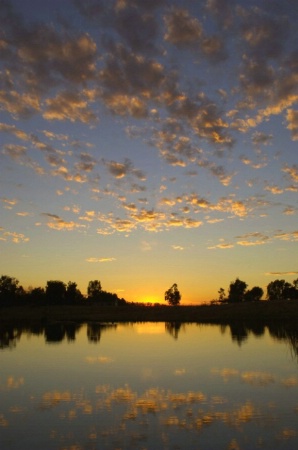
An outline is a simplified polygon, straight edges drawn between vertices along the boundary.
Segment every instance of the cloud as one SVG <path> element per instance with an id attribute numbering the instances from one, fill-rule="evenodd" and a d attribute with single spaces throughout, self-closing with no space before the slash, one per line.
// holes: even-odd
<path id="1" fill-rule="evenodd" d="M 69 120 L 73 122 L 79 121 L 83 123 L 88 123 L 96 121 L 97 118 L 95 113 L 91 110 L 89 106 L 86 97 L 84 100 L 83 95 L 73 91 L 65 91 L 60 93 L 54 98 L 49 98 L 45 100 L 46 106 L 45 110 L 43 113 L 43 117 L 47 120 Z"/>
<path id="2" fill-rule="evenodd" d="M 260 240 L 251 241 L 247 240 L 241 240 L 237 242 L 238 245 L 243 246 L 250 246 L 263 245 L 267 242 Z"/>
<path id="3" fill-rule="evenodd" d="M 197 17 L 191 16 L 188 10 L 179 8 L 173 8 L 169 13 L 165 15 L 164 19 L 166 31 L 164 37 L 165 41 L 170 43 L 178 47 L 186 47 L 197 51 L 200 50 L 203 55 L 214 61 L 225 59 L 226 55 L 222 39 L 218 36 L 213 35 L 209 36 L 204 32 L 202 24 Z"/>
<path id="4" fill-rule="evenodd" d="M 125 177 L 129 175 L 131 175 L 142 181 L 146 181 L 146 176 L 144 172 L 138 169 L 135 169 L 133 164 L 131 160 L 127 158 L 126 158 L 124 162 L 125 163 L 122 163 L 114 161 L 107 161 L 103 160 L 103 163 L 107 168 L 110 174 L 117 179 L 120 179 Z"/>
<path id="5" fill-rule="evenodd" d="M 22 233 L 19 233 L 10 231 L 6 231 L 5 229 L 1 227 L 0 230 L 0 240 L 2 241 L 6 241 L 16 243 L 14 244 L 26 243 L 30 241 L 31 240 Z"/>
<path id="6" fill-rule="evenodd" d="M 18 212 L 15 214 L 21 217 L 25 217 L 30 216 L 30 213 L 25 211 L 21 211 L 23 212 Z"/>
<path id="7" fill-rule="evenodd" d="M 164 18 L 165 22 L 166 28 L 165 40 L 173 44 L 178 46 L 182 45 L 194 45 L 201 37 L 203 32 L 203 28 L 201 24 L 197 18 L 191 17 L 188 11 L 183 9 L 174 9 Z"/>
<path id="8" fill-rule="evenodd" d="M 224 221 L 224 219 L 213 218 L 215 219 L 206 218 L 206 222 L 210 224 L 212 224 L 219 223 Z"/>
<path id="9" fill-rule="evenodd" d="M 211 249 L 224 249 L 222 250 L 233 248 L 234 246 L 234 244 L 230 243 L 220 243 L 214 246 L 209 246 L 206 248 Z"/>
<path id="10" fill-rule="evenodd" d="M 247 45 L 247 49 L 251 55 L 257 59 L 263 59 L 265 54 L 267 58 L 277 58 L 281 53 L 287 37 L 288 31 L 288 21 L 283 17 L 272 14 L 271 17 L 260 8 L 242 9 L 243 10 L 238 9 L 238 14 L 240 18 L 241 26 L 240 26 L 242 37 Z"/>
<path id="11" fill-rule="evenodd" d="M 264 156 L 261 157 L 262 161 L 260 162 L 254 162 L 250 159 L 248 157 L 242 156 L 241 155 L 240 159 L 242 163 L 251 167 L 254 169 L 261 169 L 267 166 L 268 164 L 267 158 Z"/>
<path id="12" fill-rule="evenodd" d="M 163 212 L 159 212 L 152 210 L 154 209 L 149 210 L 142 208 L 141 210 L 136 213 L 132 213 L 131 216 L 136 222 L 149 222 L 162 220 L 165 218 L 165 214 Z"/>
<path id="13" fill-rule="evenodd" d="M 134 97 L 140 102 L 146 99 L 153 99 L 158 97 L 165 80 L 164 68 L 162 64 L 153 59 L 150 59 L 143 55 L 141 56 L 130 51 L 121 44 L 114 44 L 110 46 L 108 55 L 105 61 L 105 65 L 99 73 L 99 78 L 102 90 L 102 98 L 108 108 L 111 100 L 115 95 L 127 100 Z M 113 107 L 116 102 L 112 102 Z"/>
<path id="14" fill-rule="evenodd" d="M 3 132 L 14 135 L 18 138 L 22 140 L 28 141 L 31 140 L 31 136 L 22 130 L 17 128 L 15 125 L 11 125 L 3 123 L 0 123 L 0 132 Z"/>
<path id="15" fill-rule="evenodd" d="M 6 197 L 0 197 L 0 200 L 3 204 L 4 202 L 4 207 L 8 209 L 10 209 L 18 203 L 18 199 L 12 198 L 10 199 Z"/>
<path id="16" fill-rule="evenodd" d="M 59 216 L 55 214 L 47 213 L 42 213 L 42 216 L 48 218 L 47 225 L 50 228 L 59 231 L 64 231 L 64 230 L 68 231 L 72 231 L 76 229 L 85 228 L 85 225 L 77 223 L 73 221 L 67 221 L 63 219 Z"/>
<path id="17" fill-rule="evenodd" d="M 122 116 L 128 115 L 138 119 L 147 117 L 148 113 L 147 106 L 146 102 L 138 97 L 134 96 L 131 97 L 127 95 L 121 94 L 110 95 L 110 96 L 106 98 L 105 103 L 108 108 L 115 113 Z"/>
<path id="18" fill-rule="evenodd" d="M 284 166 L 282 170 L 282 171 L 288 175 L 291 180 L 295 183 L 298 183 L 298 165 L 295 164 L 291 166 Z"/>
<path id="19" fill-rule="evenodd" d="M 199 167 L 203 167 L 207 169 L 213 175 L 218 179 L 223 186 L 229 186 L 232 180 L 236 173 L 235 172 L 231 173 L 227 173 L 226 169 L 221 165 L 217 165 L 214 163 L 209 161 L 203 160 L 205 161 L 199 161 L 198 164 Z"/>
<path id="20" fill-rule="evenodd" d="M 133 203 L 127 203 L 123 202 L 122 204 L 123 208 L 129 211 L 137 211 L 137 206 Z"/>
<path id="21" fill-rule="evenodd" d="M 265 275 L 273 275 L 277 276 L 290 275 L 298 275 L 298 271 L 289 271 L 285 272 L 266 272 Z"/>
<path id="22" fill-rule="evenodd" d="M 273 135 L 271 134 L 269 135 L 263 132 L 260 132 L 258 131 L 253 134 L 252 141 L 253 145 L 256 146 L 264 145 L 266 146 L 271 144 L 273 139 Z"/>
<path id="23" fill-rule="evenodd" d="M 4 146 L 4 150 L 3 153 L 8 156 L 13 160 L 20 163 L 27 161 L 29 161 L 29 158 L 27 158 L 27 148 L 24 146 L 19 145 L 15 144 L 8 144 Z"/>
<path id="24" fill-rule="evenodd" d="M 99 263 L 108 262 L 112 262 L 116 260 L 117 259 L 112 257 L 108 258 L 101 258 L 89 257 L 91 258 L 87 258 L 86 261 L 92 263 Z"/>
<path id="25" fill-rule="evenodd" d="M 40 101 L 39 97 L 33 94 L 27 93 L 20 93 L 14 90 L 8 92 L 6 91 L 0 90 L 0 103 L 3 109 L 8 112 L 16 119 L 20 119 L 22 118 L 27 119 L 35 113 L 40 111 Z"/>
<path id="26" fill-rule="evenodd" d="M 84 152 L 79 154 L 79 162 L 75 164 L 75 169 L 80 172 L 80 171 L 87 172 L 92 172 L 94 169 L 97 163 L 97 162 L 93 156 L 88 153 Z"/>
<path id="27" fill-rule="evenodd" d="M 241 246 L 250 246 L 263 245 L 269 242 L 270 240 L 269 236 L 266 235 L 260 232 L 252 232 L 243 235 L 237 236 L 234 238 L 237 240 L 237 244 Z"/>
<path id="28" fill-rule="evenodd" d="M 283 189 L 276 185 L 271 185 L 273 186 L 267 186 L 263 189 L 270 192 L 275 195 L 279 195 L 283 193 L 284 192 Z"/>
<path id="29" fill-rule="evenodd" d="M 278 239 L 286 241 L 297 241 L 298 239 L 298 230 L 294 230 L 296 231 L 289 232 L 285 232 L 279 231 L 275 233 L 274 233 L 273 237 L 276 239 Z"/>
<path id="30" fill-rule="evenodd" d="M 184 247 L 177 245 L 173 245 L 171 246 L 174 250 L 183 251 L 184 249 Z"/>
<path id="31" fill-rule="evenodd" d="M 141 244 L 141 250 L 144 252 L 151 251 L 153 247 L 156 244 L 152 244 L 151 242 L 146 241 L 142 241 Z"/>
<path id="32" fill-rule="evenodd" d="M 288 215 L 294 215 L 297 211 L 297 209 L 293 207 L 289 206 L 288 206 L 283 210 L 283 214 Z"/>
<path id="33" fill-rule="evenodd" d="M 298 140 L 298 112 L 297 110 L 289 109 L 288 108 L 286 118 L 288 122 L 288 124 L 287 128 L 291 131 L 292 137 L 292 138 L 294 141 Z"/>

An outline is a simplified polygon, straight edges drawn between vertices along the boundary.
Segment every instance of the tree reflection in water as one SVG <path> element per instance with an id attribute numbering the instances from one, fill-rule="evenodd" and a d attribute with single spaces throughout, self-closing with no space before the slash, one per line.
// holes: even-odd
<path id="1" fill-rule="evenodd" d="M 0 349 L 4 349 L 7 348 L 11 349 L 15 347 L 16 347 L 18 341 L 20 340 L 22 333 L 23 330 L 19 329 L 16 329 L 12 326 L 8 326 L 8 327 L 0 329 Z"/>
<path id="2" fill-rule="evenodd" d="M 45 343 L 60 343 L 65 340 L 70 341 L 74 341 L 78 332 L 84 324 L 83 323 L 69 322 L 65 323 L 61 322 L 46 324 L 36 324 L 23 326 L 19 325 L 17 326 L 11 325 L 2 326 L 0 330 L 0 349 L 14 349 L 17 345 L 23 333 L 29 335 L 44 335 Z M 259 322 L 253 324 L 240 322 L 235 323 L 220 325 L 220 329 L 223 335 L 228 329 L 233 342 L 237 343 L 239 346 L 248 340 L 250 335 L 258 337 L 263 336 L 267 328 L 272 337 L 280 341 L 285 341 L 289 345 L 293 358 L 298 359 L 298 329 L 296 324 L 286 323 L 272 323 L 265 325 Z M 99 343 L 101 338 L 102 332 L 117 328 L 117 323 L 88 323 L 86 328 L 87 332 L 87 337 L 90 342 Z M 173 338 L 177 340 L 181 329 L 186 329 L 187 324 L 179 322 L 165 322 L 165 329 Z"/>
<path id="3" fill-rule="evenodd" d="M 166 322 L 165 324 L 165 328 L 168 333 L 172 336 L 175 338 L 173 339 L 178 339 L 178 335 L 181 328 L 182 324 L 181 322 Z"/>
<path id="4" fill-rule="evenodd" d="M 94 323 L 90 323 L 92 324 L 87 324 L 87 336 L 89 341 L 94 343 L 98 343 L 100 341 L 101 337 L 101 333 L 106 330 L 112 329 L 112 328 L 116 329 L 118 325 L 114 324 L 108 324 Z"/>

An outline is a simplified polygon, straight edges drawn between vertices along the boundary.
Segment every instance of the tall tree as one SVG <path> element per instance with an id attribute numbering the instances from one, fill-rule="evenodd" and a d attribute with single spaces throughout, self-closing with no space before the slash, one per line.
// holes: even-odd
<path id="1" fill-rule="evenodd" d="M 284 280 L 275 280 L 271 282 L 270 282 L 267 287 L 267 299 L 270 300 L 282 300 L 286 298 L 286 292 L 291 286 L 289 283 Z"/>
<path id="2" fill-rule="evenodd" d="M 62 281 L 56 280 L 49 280 L 51 281 L 47 281 L 46 290 L 46 295 L 47 301 L 51 304 L 59 304 L 64 302 L 65 301 L 66 289 L 66 285 Z"/>
<path id="3" fill-rule="evenodd" d="M 247 283 L 243 281 L 242 281 L 238 278 L 237 277 L 235 281 L 230 283 L 229 289 L 228 300 L 230 302 L 242 302 L 244 299 L 245 292 L 247 287 Z"/>
<path id="4" fill-rule="evenodd" d="M 66 291 L 65 295 L 67 302 L 71 303 L 75 303 L 75 302 L 80 300 L 84 297 L 83 296 L 80 291 L 77 287 L 77 283 L 69 281 L 66 287 Z"/>
<path id="5" fill-rule="evenodd" d="M 23 293 L 24 291 L 22 287 L 23 286 L 19 286 L 19 282 L 16 278 L 5 275 L 0 276 L 0 302 L 3 303 L 8 303 L 17 299 L 17 297 Z"/>
<path id="6" fill-rule="evenodd" d="M 181 299 L 181 295 L 179 291 L 176 283 L 174 283 L 165 293 L 165 302 L 166 300 L 169 304 L 170 305 L 174 306 L 179 305 Z"/>
<path id="7" fill-rule="evenodd" d="M 244 295 L 244 300 L 247 301 L 260 301 L 264 293 L 263 289 L 257 286 L 255 286 L 250 290 L 246 291 Z"/>
<path id="8" fill-rule="evenodd" d="M 218 300 L 220 302 L 224 302 L 226 299 L 226 294 L 224 289 L 222 288 L 220 288 L 218 292 L 219 295 Z"/>
<path id="9" fill-rule="evenodd" d="M 95 300 L 99 300 L 102 292 L 102 288 L 101 283 L 99 280 L 91 280 L 89 282 L 87 290 L 88 298 L 97 301 Z"/>

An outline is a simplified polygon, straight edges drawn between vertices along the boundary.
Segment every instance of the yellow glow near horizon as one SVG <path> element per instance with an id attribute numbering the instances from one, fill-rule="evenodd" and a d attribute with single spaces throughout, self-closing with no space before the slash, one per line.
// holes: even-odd
<path id="1" fill-rule="evenodd" d="M 158 297 L 157 295 L 148 295 L 150 296 L 144 295 L 146 296 L 141 296 L 137 301 L 141 303 L 151 303 L 153 304 L 162 303 L 162 297 Z"/>

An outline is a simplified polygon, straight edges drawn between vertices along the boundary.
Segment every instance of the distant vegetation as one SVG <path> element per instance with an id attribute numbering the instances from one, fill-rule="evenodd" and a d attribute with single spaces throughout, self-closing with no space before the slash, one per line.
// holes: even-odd
<path id="1" fill-rule="evenodd" d="M 218 292 L 219 296 L 218 301 L 221 303 L 236 303 L 258 301 L 262 299 L 264 292 L 262 288 L 255 286 L 251 289 L 247 289 L 248 287 L 247 283 L 237 278 L 235 281 L 230 283 L 227 296 L 224 289 L 220 288 Z M 283 280 L 277 280 L 270 282 L 267 286 L 267 292 L 266 299 L 270 301 L 274 301 L 298 299 L 298 278 L 291 284 Z"/>
<path id="2" fill-rule="evenodd" d="M 108 292 L 102 289 L 101 281 L 97 280 L 90 280 L 87 287 L 87 295 L 83 295 L 78 288 L 75 282 L 69 281 L 66 285 L 63 281 L 57 280 L 51 280 L 47 282 L 45 287 L 39 287 L 24 289 L 16 278 L 5 275 L 0 276 L 0 306 L 29 305 L 43 306 L 52 305 L 93 305 L 112 306 L 139 305 L 132 302 L 128 302 L 124 299 L 117 296 L 117 294 Z M 212 302 L 222 304 L 227 303 L 234 304 L 250 302 L 258 302 L 264 297 L 264 292 L 262 288 L 255 286 L 249 289 L 247 283 L 236 277 L 236 280 L 230 283 L 227 295 L 224 289 L 220 288 L 218 292 L 219 295 L 218 299 Z M 283 280 L 276 280 L 269 283 L 267 287 L 267 291 L 266 300 L 271 301 L 291 300 L 298 299 L 298 278 L 291 284 Z M 180 306 L 181 295 L 176 282 L 164 294 L 165 301 L 171 306 Z"/>
<path id="3" fill-rule="evenodd" d="M 87 288 L 87 296 L 84 296 L 77 287 L 77 283 L 69 281 L 66 285 L 63 281 L 55 280 L 47 281 L 45 288 L 42 287 L 30 288 L 26 290 L 21 286 L 16 278 L 5 275 L 0 276 L 0 306 L 20 305 L 56 305 L 87 304 L 101 304 L 107 306 L 111 306 L 122 305 L 127 303 L 124 298 L 119 298 L 117 294 L 104 291 L 99 280 L 90 280 Z"/>

